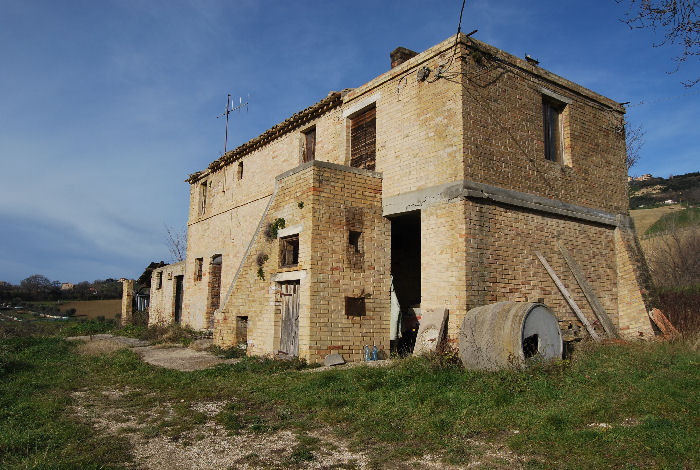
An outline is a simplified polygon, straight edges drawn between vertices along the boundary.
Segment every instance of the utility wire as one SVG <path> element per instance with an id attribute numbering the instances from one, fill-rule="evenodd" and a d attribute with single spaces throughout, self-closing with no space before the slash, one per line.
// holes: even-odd
<path id="1" fill-rule="evenodd" d="M 694 90 L 696 91 L 688 92 L 676 95 L 649 100 L 642 100 L 636 103 L 632 104 L 625 104 L 626 108 L 634 107 L 643 105 L 652 104 L 669 101 L 677 99 L 684 97 L 689 96 L 700 94 L 700 90 Z"/>

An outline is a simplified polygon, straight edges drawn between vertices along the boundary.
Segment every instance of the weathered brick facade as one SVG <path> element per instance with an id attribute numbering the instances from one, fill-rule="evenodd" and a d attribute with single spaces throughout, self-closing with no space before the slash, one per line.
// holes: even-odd
<path id="1" fill-rule="evenodd" d="M 613 321 L 626 337 L 650 336 L 633 233 L 623 222 L 628 212 L 622 105 L 529 63 L 461 34 L 414 56 L 406 52 L 391 70 L 355 89 L 336 92 L 191 175 L 187 258 L 185 262 L 183 322 L 195 328 L 209 328 L 213 314 L 215 343 L 228 347 L 245 337 L 250 354 L 274 354 L 280 347 L 283 297 L 280 286 L 299 282 L 298 355 L 317 362 L 336 348 L 349 360 L 360 360 L 363 345 L 376 343 L 384 352 L 389 350 L 390 276 L 393 265 L 401 284 L 412 286 L 421 309 L 449 309 L 448 335 L 455 339 L 462 316 L 473 307 L 502 300 L 543 301 L 555 311 L 563 329 L 578 332 L 581 325 L 534 254 L 541 251 L 591 322 L 596 318 L 562 256 L 559 245 L 569 250 Z M 352 145 L 351 121 L 374 109 L 369 142 L 375 141 L 376 172 L 351 168 L 352 152 L 367 145 Z M 392 222 L 411 214 L 413 222 L 395 227 L 415 231 L 415 255 L 396 250 L 402 256 L 416 256 L 415 263 L 392 262 Z M 270 239 L 263 232 L 278 219 L 286 221 L 281 237 L 298 235 L 298 264 L 280 268 L 280 239 Z M 310 130 L 314 129 L 314 162 L 302 164 Z M 545 159 L 545 132 L 556 136 L 555 158 Z M 357 307 L 364 305 L 364 316 L 347 315 L 346 298 Z M 556 120 L 542 119 L 546 103 L 556 109 Z M 213 302 L 218 284 L 220 307 Z"/>

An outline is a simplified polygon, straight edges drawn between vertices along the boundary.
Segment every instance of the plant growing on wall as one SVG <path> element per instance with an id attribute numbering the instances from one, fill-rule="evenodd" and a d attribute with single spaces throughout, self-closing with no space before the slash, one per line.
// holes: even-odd
<path id="1" fill-rule="evenodd" d="M 273 240 L 277 238 L 278 234 L 278 230 L 285 228 L 285 218 L 278 218 L 269 224 L 268 225 L 265 234 L 269 240 Z"/>
<path id="2" fill-rule="evenodd" d="M 259 267 L 262 267 L 264 264 L 269 258 L 270 257 L 266 254 L 261 252 L 257 254 L 256 261 Z"/>
<path id="3" fill-rule="evenodd" d="M 257 275 L 259 279 L 264 280 L 265 280 L 265 277 L 264 272 L 262 266 L 260 266 L 257 271 Z"/>

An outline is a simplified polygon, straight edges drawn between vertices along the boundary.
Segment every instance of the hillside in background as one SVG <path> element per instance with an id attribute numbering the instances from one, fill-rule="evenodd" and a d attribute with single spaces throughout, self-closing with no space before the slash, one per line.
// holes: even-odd
<path id="1" fill-rule="evenodd" d="M 665 201 L 671 200 L 675 203 L 680 203 L 690 205 L 700 205 L 700 172 L 687 173 L 689 174 L 673 176 L 667 179 L 662 177 L 652 177 L 643 181 L 629 181 L 630 209 L 635 209 L 653 207 L 663 205 Z"/>

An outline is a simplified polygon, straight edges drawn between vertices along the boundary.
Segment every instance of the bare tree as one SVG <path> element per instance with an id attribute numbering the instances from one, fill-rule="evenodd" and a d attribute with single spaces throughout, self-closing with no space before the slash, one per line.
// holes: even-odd
<path id="1" fill-rule="evenodd" d="M 629 123 L 625 123 L 625 134 L 627 158 L 627 167 L 628 171 L 637 164 L 640 158 L 640 151 L 644 143 L 644 137 L 646 133 L 641 125 L 635 126 L 630 126 Z"/>
<path id="2" fill-rule="evenodd" d="M 697 225 L 686 228 L 672 227 L 666 232 L 644 242 L 649 243 L 648 260 L 651 273 L 656 285 L 664 287 L 687 287 L 697 285 L 700 281 L 700 229 Z"/>
<path id="3" fill-rule="evenodd" d="M 700 23 L 697 19 L 696 7 L 700 8 L 698 0 L 617 0 L 618 3 L 629 3 L 629 8 L 625 16 L 621 21 L 628 25 L 632 29 L 644 29 L 651 28 L 654 32 L 661 31 L 663 35 L 663 41 L 653 44 L 653 47 L 658 47 L 676 44 L 682 46 L 682 53 L 673 59 L 676 63 L 676 69 L 669 73 L 677 72 L 681 64 L 694 57 L 700 55 Z M 700 77 L 686 82 L 682 82 L 685 87 L 692 87 L 700 81 Z"/>
<path id="4" fill-rule="evenodd" d="M 167 235 L 166 243 L 168 247 L 173 262 L 183 261 L 186 257 L 187 239 L 187 229 L 186 227 L 180 230 L 177 229 L 164 224 Z"/>

